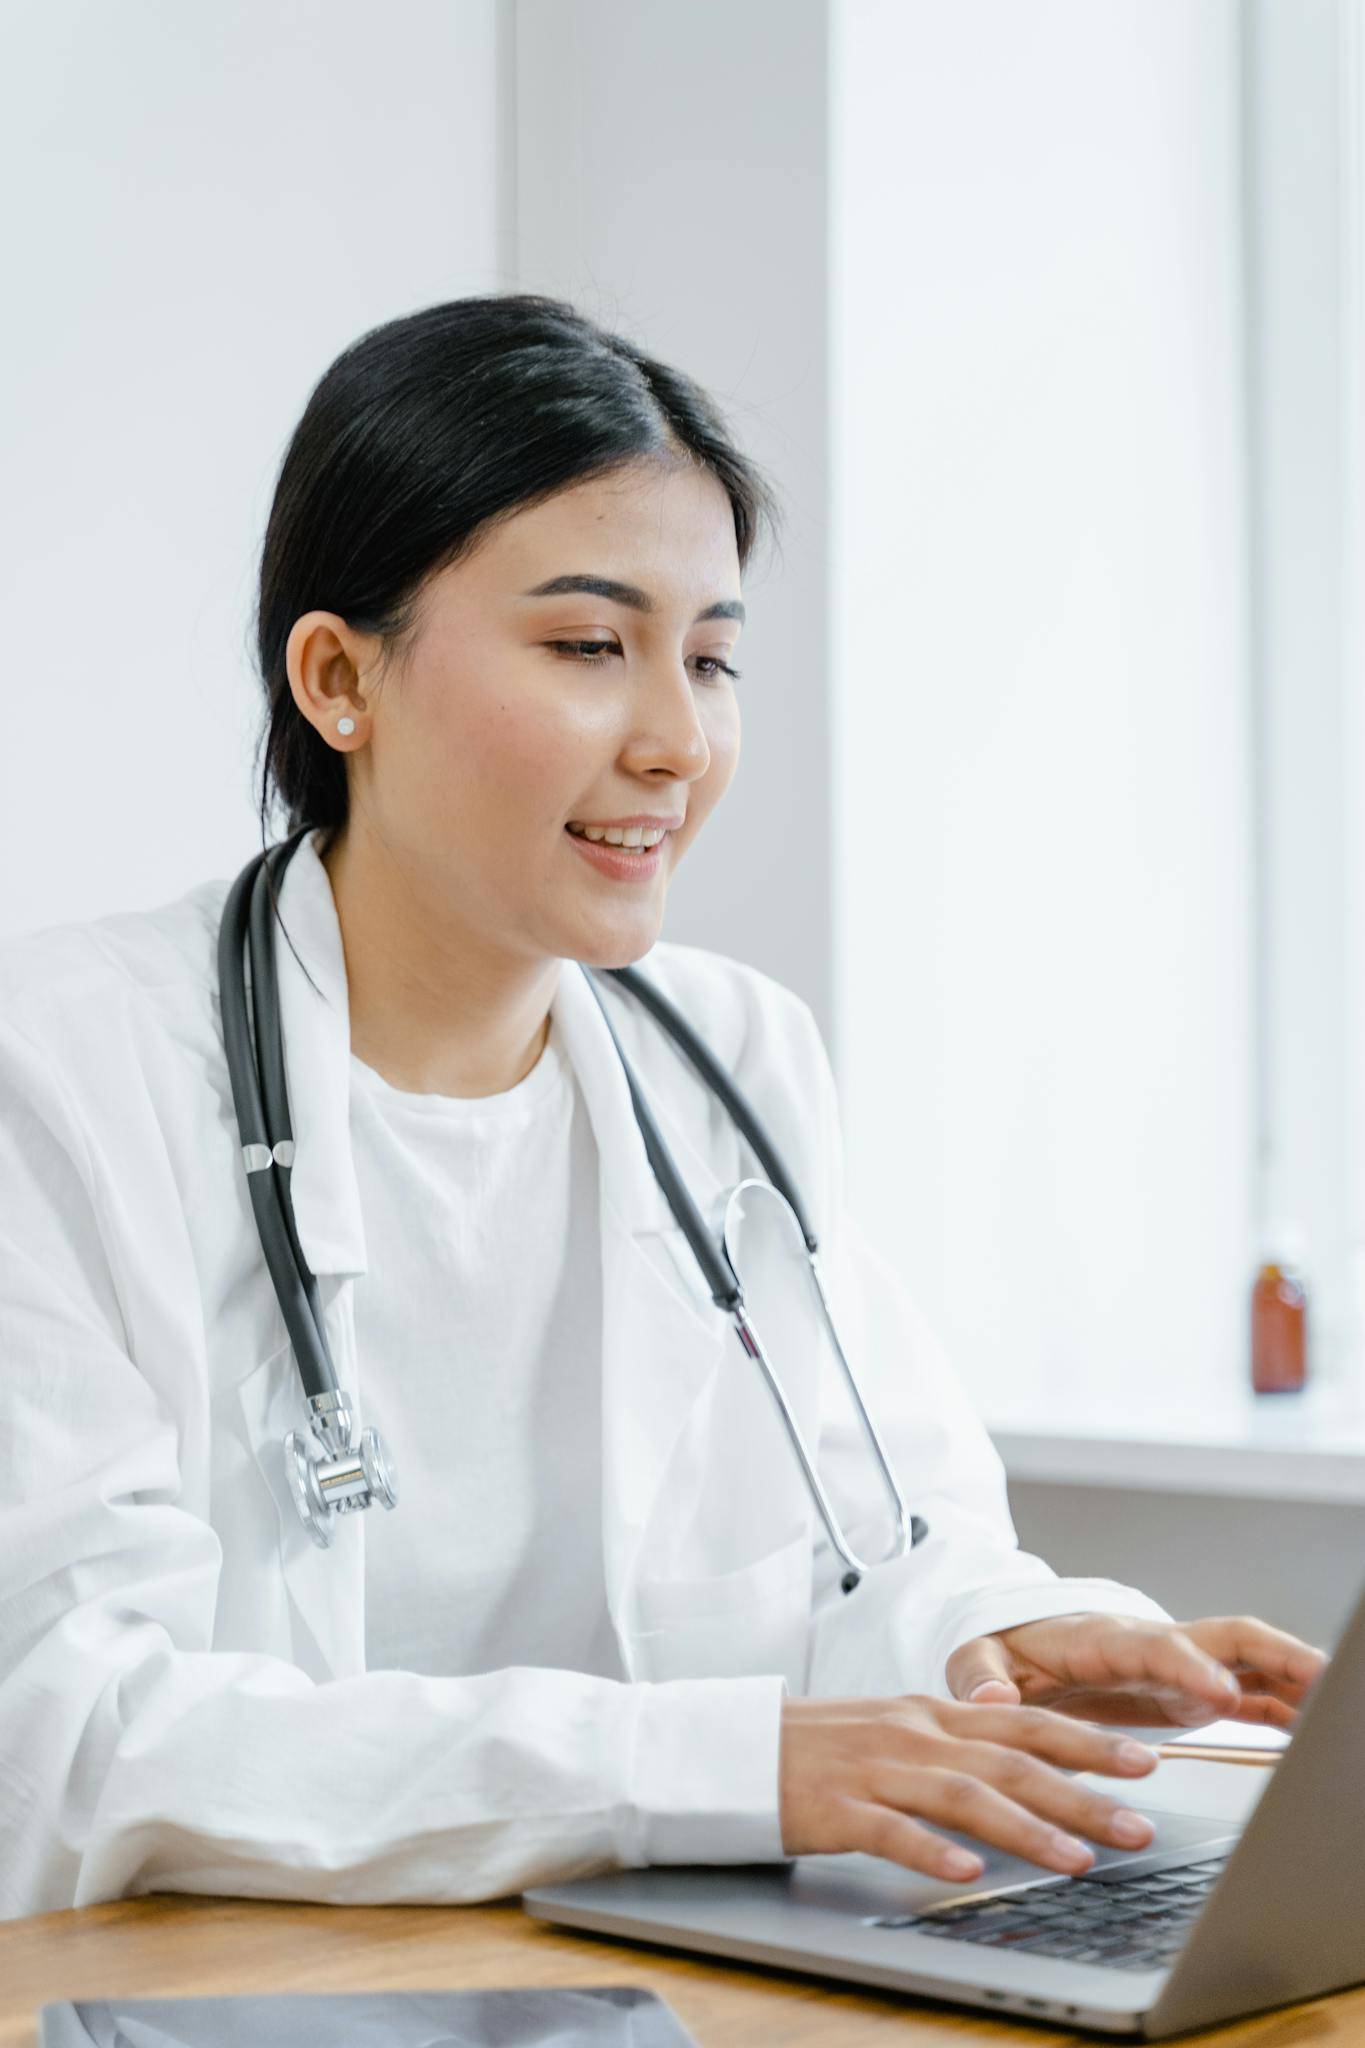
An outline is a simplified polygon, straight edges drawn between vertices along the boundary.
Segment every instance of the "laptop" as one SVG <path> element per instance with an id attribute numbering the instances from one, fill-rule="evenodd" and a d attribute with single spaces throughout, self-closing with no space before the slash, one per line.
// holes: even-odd
<path id="1" fill-rule="evenodd" d="M 1157 1833 L 1142 1851 L 1122 1851 L 1091 1842 L 1097 1860 L 1082 1877 L 1061 1876 L 945 1829 L 939 1831 L 986 1856 L 986 1869 L 968 1885 L 950 1886 L 879 1858 L 853 1853 L 743 1866 L 655 1866 L 527 1889 L 522 1904 L 532 1917 L 565 1926 L 1103 2031 L 1156 2038 L 1365 1982 L 1365 1598 L 1363 1593 L 1329 1665 L 1317 1682 L 1254 1810 L 1240 1819 L 1143 1807 L 1139 1784 L 1125 1782 L 1123 1801 L 1148 1814 Z M 1091 1781 L 1112 1793 L 1118 1782 L 1098 1775 Z"/>

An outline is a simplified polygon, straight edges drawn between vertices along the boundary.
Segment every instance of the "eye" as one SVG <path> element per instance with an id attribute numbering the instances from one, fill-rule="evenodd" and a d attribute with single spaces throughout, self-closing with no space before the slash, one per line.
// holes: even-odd
<path id="1" fill-rule="evenodd" d="M 600 666 L 613 655 L 621 654 L 622 650 L 616 643 L 601 641 L 555 641 L 546 644 L 552 649 L 563 652 L 583 665 Z M 714 682 L 721 673 L 733 680 L 741 680 L 742 672 L 732 667 L 718 657 L 698 656 L 696 662 L 706 665 L 706 679 Z"/>
<path id="2" fill-rule="evenodd" d="M 564 652 L 586 665 L 599 666 L 611 655 L 623 651 L 613 642 L 571 641 L 555 641 L 546 644 L 554 650 Z"/>

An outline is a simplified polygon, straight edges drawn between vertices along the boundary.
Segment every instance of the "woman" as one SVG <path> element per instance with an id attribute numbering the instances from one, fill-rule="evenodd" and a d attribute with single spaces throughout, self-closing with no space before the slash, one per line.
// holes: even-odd
<path id="1" fill-rule="evenodd" d="M 1015 1546 L 998 1460 L 902 1287 L 843 1215 L 836 1092 L 811 1011 L 792 993 L 733 959 L 657 939 L 669 878 L 736 773 L 741 577 L 773 499 L 702 391 L 558 301 L 512 294 L 437 305 L 365 334 L 323 376 L 285 453 L 263 549 L 257 643 L 269 709 L 261 824 L 274 786 L 300 843 L 279 888 L 279 995 L 294 1138 L 293 1209 L 343 1383 L 397 1458 L 402 1500 L 342 1520 L 330 1549 L 311 1544 L 289 1497 L 281 1440 L 303 1424 L 296 1366 L 255 1231 L 226 1067 L 215 962 L 225 880 L 152 911 L 39 930 L 0 948 L 0 1817 L 0 1904 L 10 1916 L 156 1889 L 340 1900 L 472 1900 L 619 1863 L 743 1860 L 862 1848 L 947 1879 L 980 1869 L 940 1824 L 1069 1872 L 1093 1861 L 1091 1842 L 1143 1843 L 1151 1826 L 1067 1772 L 1138 1778 L 1154 1760 L 1116 1728 L 1235 1716 L 1289 1727 L 1324 1657 L 1255 1620 L 1175 1622 L 1143 1594 L 1104 1580 L 1061 1580 Z M 926 1540 L 847 1596 L 760 1382 L 713 1305 L 648 1166 L 605 1015 L 584 970 L 638 963 L 694 1023 L 765 1119 L 811 1210 L 850 1353 Z M 621 985 L 598 978 L 599 995 L 702 1212 L 752 1166 L 713 1097 Z M 878 1476 L 787 1289 L 757 1307 L 852 1542 L 877 1558 L 888 1536 Z"/>

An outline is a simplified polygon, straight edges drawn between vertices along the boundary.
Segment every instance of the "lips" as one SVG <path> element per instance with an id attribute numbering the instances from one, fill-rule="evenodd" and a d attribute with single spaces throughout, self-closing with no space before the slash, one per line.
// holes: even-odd
<path id="1" fill-rule="evenodd" d="M 604 841 L 593 841 L 566 829 L 566 835 L 579 853 L 605 876 L 626 882 L 636 882 L 652 878 L 661 870 L 664 840 L 648 848 L 631 848 L 611 845 Z"/>

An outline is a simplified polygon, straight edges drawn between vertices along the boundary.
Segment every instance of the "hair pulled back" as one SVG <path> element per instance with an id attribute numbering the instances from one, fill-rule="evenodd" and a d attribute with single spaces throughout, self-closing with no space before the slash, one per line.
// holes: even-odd
<path id="1" fill-rule="evenodd" d="M 257 660 L 266 698 L 260 802 L 263 847 L 273 797 L 285 810 L 288 836 L 305 827 L 326 827 L 329 841 L 348 819 L 346 761 L 299 711 L 289 685 L 285 652 L 293 623 L 309 609 L 328 609 L 381 642 L 381 659 L 402 661 L 426 579 L 471 552 L 486 525 L 572 485 L 645 458 L 695 460 L 717 476 L 732 504 L 740 570 L 745 569 L 762 523 L 778 532 L 779 501 L 757 466 L 736 449 L 718 407 L 695 381 L 600 327 L 565 301 L 540 295 L 509 293 L 453 299 L 383 323 L 363 334 L 336 358 L 313 390 L 282 459 L 262 547 L 255 629 Z"/>

